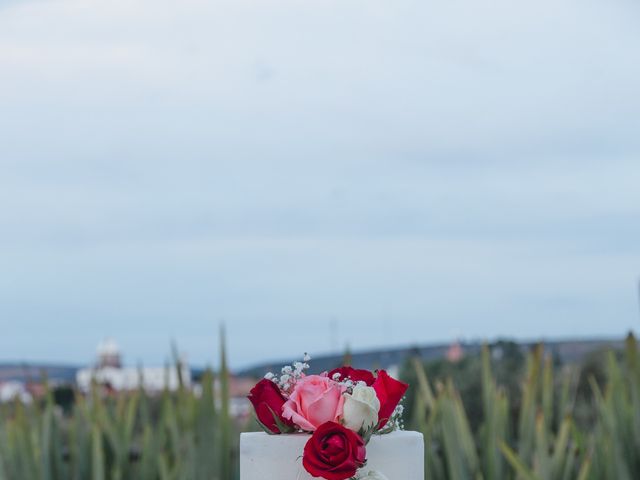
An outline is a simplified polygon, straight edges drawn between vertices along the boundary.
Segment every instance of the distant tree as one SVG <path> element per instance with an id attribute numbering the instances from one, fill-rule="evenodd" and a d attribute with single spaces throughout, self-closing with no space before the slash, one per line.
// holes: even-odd
<path id="1" fill-rule="evenodd" d="M 69 385 L 61 385 L 53 388 L 52 392 L 54 403 L 58 406 L 63 410 L 65 414 L 70 414 L 73 409 L 75 401 L 75 392 L 74 388 Z"/>

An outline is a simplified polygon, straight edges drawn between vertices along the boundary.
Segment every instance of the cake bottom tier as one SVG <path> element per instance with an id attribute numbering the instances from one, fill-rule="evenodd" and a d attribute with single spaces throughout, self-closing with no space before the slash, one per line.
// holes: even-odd
<path id="1" fill-rule="evenodd" d="M 261 432 L 241 433 L 240 446 L 240 480 L 310 480 L 314 479 L 302 466 L 303 449 L 310 436 L 305 434 L 279 435 L 271 435 Z M 367 464 L 362 471 L 376 470 L 383 474 L 390 480 L 424 480 L 424 441 L 421 433 L 408 431 L 398 431 L 389 434 L 373 436 L 367 446 Z"/>

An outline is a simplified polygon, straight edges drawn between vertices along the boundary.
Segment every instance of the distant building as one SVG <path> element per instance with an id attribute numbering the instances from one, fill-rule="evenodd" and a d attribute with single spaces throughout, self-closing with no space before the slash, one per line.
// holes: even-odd
<path id="1" fill-rule="evenodd" d="M 101 368 L 113 368 L 120 369 L 122 366 L 120 351 L 116 342 L 112 339 L 106 339 L 98 345 L 97 349 L 98 367 Z"/>
<path id="2" fill-rule="evenodd" d="M 252 410 L 251 405 L 247 397 L 250 391 L 255 386 L 256 382 L 253 378 L 231 376 L 229 380 L 230 408 L 230 415 L 235 418 L 248 419 L 251 415 Z"/>
<path id="3" fill-rule="evenodd" d="M 457 341 L 451 344 L 446 353 L 446 357 L 448 361 L 452 363 L 456 363 L 463 359 L 464 355 L 464 350 L 462 346 L 459 341 Z"/>
<path id="4" fill-rule="evenodd" d="M 166 389 L 172 391 L 178 390 L 180 382 L 178 371 L 175 367 L 123 367 L 120 350 L 115 341 L 108 339 L 99 344 L 97 348 L 97 358 L 95 366 L 78 370 L 76 380 L 77 385 L 80 390 L 86 392 L 90 391 L 93 382 L 109 390 L 120 391 L 129 391 L 138 389 L 142 386 L 148 393 L 157 393 Z M 191 371 L 184 362 L 180 369 L 183 384 L 187 387 L 191 387 Z"/>
<path id="5" fill-rule="evenodd" d="M 17 381 L 10 381 L 6 382 L 0 382 L 0 403 L 11 402 L 9 401 L 19 400 L 23 403 L 30 403 L 32 400 L 32 396 L 24 383 Z"/>

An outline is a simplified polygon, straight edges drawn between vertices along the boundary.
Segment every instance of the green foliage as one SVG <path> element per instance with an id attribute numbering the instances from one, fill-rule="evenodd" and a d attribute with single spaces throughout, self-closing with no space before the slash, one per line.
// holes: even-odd
<path id="1" fill-rule="evenodd" d="M 453 367 L 467 372 L 471 364 L 480 366 L 481 395 L 472 400 L 481 405 L 481 415 L 472 422 L 478 426 L 474 429 L 452 380 L 429 382 L 426 366 L 417 361 L 413 362 L 411 375 L 415 383 L 410 426 L 424 434 L 426 478 L 430 480 L 596 480 L 606 479 L 629 480 L 640 478 L 640 357 L 635 337 L 628 335 L 624 360 L 618 360 L 613 352 L 609 353 L 602 378 L 590 377 L 591 394 L 587 398 L 582 393 L 583 409 L 590 405 L 592 424 L 580 426 L 573 418 L 577 395 L 579 372 L 566 367 L 557 375 L 551 358 L 540 344 L 527 355 L 515 414 L 511 406 L 509 391 L 498 383 L 492 371 L 496 362 L 489 347 L 485 346 L 479 359 L 467 359 L 466 363 Z M 465 378 L 456 369 L 457 378 Z"/>
<path id="2" fill-rule="evenodd" d="M 424 365 L 424 372 L 428 378 L 442 380 L 451 379 L 460 395 L 472 429 L 476 431 L 479 427 L 483 416 L 484 408 L 482 401 L 484 395 L 483 372 L 483 355 L 470 355 L 455 363 L 442 359 L 430 362 Z M 491 362 L 491 373 L 501 390 L 509 399 L 509 415 L 517 419 L 521 398 L 521 385 L 526 365 L 526 357 L 522 352 L 520 346 L 512 342 L 500 341 L 491 346 L 489 353 L 496 358 L 487 360 Z M 413 386 L 417 381 L 415 367 L 404 369 L 402 375 L 404 380 Z M 413 405 L 417 392 L 416 388 L 410 388 L 405 403 L 408 411 L 413 411 Z"/>
<path id="3" fill-rule="evenodd" d="M 640 355 L 635 337 L 628 336 L 624 353 L 611 352 L 589 357 L 583 368 L 557 365 L 541 344 L 524 356 L 516 345 L 504 342 L 484 347 L 480 355 L 468 357 L 456 364 L 440 361 L 424 365 L 415 358 L 402 376 L 413 385 L 406 403 L 406 427 L 423 432 L 425 439 L 425 467 L 427 480 L 634 480 L 640 478 Z M 205 371 L 198 394 L 184 386 L 181 376 L 178 392 L 164 392 L 158 397 L 147 395 L 143 390 L 115 395 L 106 394 L 97 387 L 86 397 L 76 393 L 73 402 L 69 402 L 69 392 L 52 391 L 41 401 L 27 406 L 19 402 L 0 406 L 0 480 L 233 480 L 238 478 L 238 436 L 241 428 L 257 428 L 257 424 L 238 426 L 230 416 L 228 371 L 222 330 L 220 371 Z M 181 363 L 174 347 L 174 363 L 181 372 Z"/>
<path id="4" fill-rule="evenodd" d="M 104 393 L 96 386 L 88 397 L 77 395 L 71 415 L 65 415 L 63 409 L 56 405 L 52 394 L 43 402 L 27 405 L 18 402 L 0 407 L 0 480 L 233 480 L 239 477 L 236 459 L 239 429 L 229 418 L 228 377 L 225 354 L 223 347 L 220 371 L 216 375 L 210 370 L 203 375 L 200 395 L 181 385 L 177 392 L 164 392 L 159 398 L 148 395 L 142 390 L 112 396 Z M 216 384 L 220 384 L 221 396 L 216 395 Z M 179 372 L 181 366 L 176 354 L 176 366 Z"/>

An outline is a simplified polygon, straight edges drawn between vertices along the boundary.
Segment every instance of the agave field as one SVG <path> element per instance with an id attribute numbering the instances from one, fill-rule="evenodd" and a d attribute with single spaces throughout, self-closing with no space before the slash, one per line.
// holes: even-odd
<path id="1" fill-rule="evenodd" d="M 479 360 L 478 418 L 469 416 L 463 398 L 454 381 L 445 377 L 429 378 L 427 367 L 416 359 L 403 370 L 412 384 L 413 394 L 406 410 L 405 427 L 421 431 L 425 437 L 426 480 L 636 480 L 640 478 L 640 361 L 636 339 L 629 335 L 624 352 L 609 352 L 604 363 L 603 378 L 588 377 L 586 397 L 578 403 L 578 379 L 582 374 L 577 366 L 556 367 L 541 345 L 526 356 L 526 365 L 517 384 L 517 395 L 498 382 L 493 372 L 501 360 L 494 358 L 489 347 L 485 347 Z M 86 397 L 77 394 L 71 412 L 61 412 L 50 393 L 44 401 L 28 405 L 17 403 L 0 406 L 0 480 L 238 480 L 238 436 L 243 429 L 255 429 L 255 424 L 238 424 L 229 415 L 229 379 L 223 345 L 220 371 L 205 373 L 198 395 L 187 388 L 153 398 L 142 391 L 107 397 L 96 392 Z"/>
<path id="2" fill-rule="evenodd" d="M 604 387 L 600 386 L 593 377 L 588 379 L 590 390 L 587 406 L 590 420 L 579 426 L 574 418 L 579 371 L 569 368 L 555 375 L 551 356 L 545 356 L 541 345 L 528 355 L 518 408 L 514 415 L 507 392 L 497 384 L 492 374 L 492 360 L 487 346 L 482 351 L 481 384 L 482 421 L 476 431 L 472 430 L 460 396 L 452 382 L 446 381 L 431 384 L 419 362 L 414 363 L 418 387 L 413 409 L 412 428 L 423 432 L 426 442 L 426 478 L 436 480 L 444 479 L 457 480 L 503 480 L 640 480 L 640 363 L 636 339 L 631 335 L 627 338 L 625 351 L 619 359 L 613 351 L 606 355 Z"/>
<path id="3" fill-rule="evenodd" d="M 234 479 L 239 477 L 237 465 L 237 449 L 239 430 L 232 422 L 229 412 L 229 378 L 223 342 L 221 349 L 221 370 L 215 374 L 209 370 L 202 376 L 202 388 L 198 395 L 183 387 L 174 393 L 164 392 L 160 398 L 151 397 L 142 391 L 106 397 L 96 392 L 86 398 L 77 393 L 72 414 L 64 415 L 56 408 L 50 393 L 44 403 L 28 406 L 17 403 L 6 406 L 0 413 L 0 480 L 191 480 Z M 178 362 L 177 372 L 182 371 Z"/>

